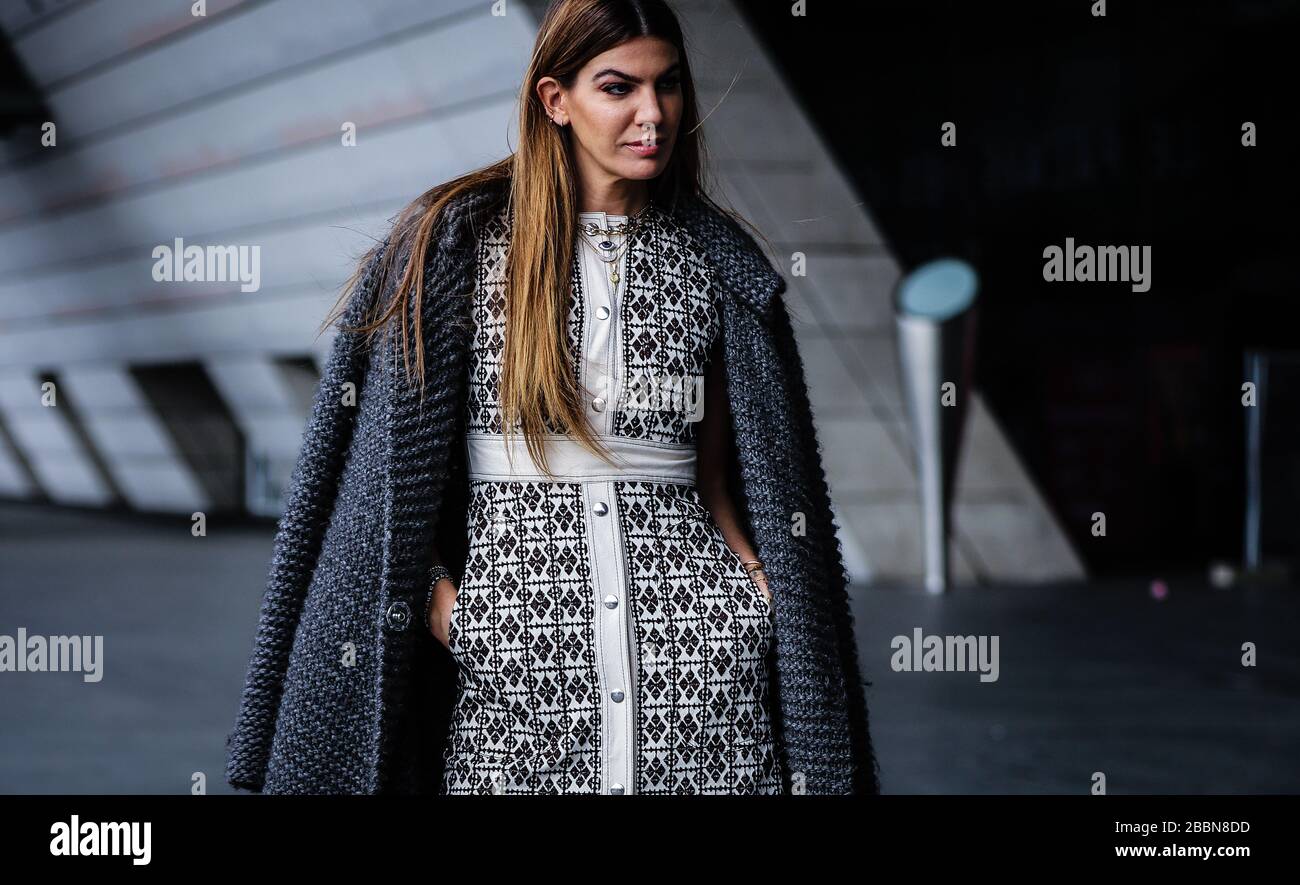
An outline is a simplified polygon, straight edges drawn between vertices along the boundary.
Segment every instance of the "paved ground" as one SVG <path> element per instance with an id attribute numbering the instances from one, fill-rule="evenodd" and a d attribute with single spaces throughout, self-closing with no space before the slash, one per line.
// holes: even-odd
<path id="1" fill-rule="evenodd" d="M 1085 793 L 1095 771 L 1106 773 L 1108 793 L 1300 793 L 1300 641 L 1300 597 L 1294 589 L 1218 590 L 1166 575 L 1168 597 L 1154 600 L 1143 581 L 1068 587 L 967 589 L 937 600 L 912 589 L 854 589 L 863 664 L 873 683 L 868 696 L 886 793 Z M 0 506 L 0 634 L 103 634 L 105 647 L 104 680 L 86 684 L 77 673 L 0 673 L 0 793 L 163 793 L 188 791 L 195 771 L 206 774 L 208 792 L 228 792 L 222 780 L 225 736 L 233 724 L 271 550 L 272 528 L 210 525 L 207 538 L 191 538 L 188 525 L 7 504 Z M 925 634 L 998 636 L 998 680 L 980 683 L 978 672 L 894 672 L 892 637 Z M 1241 666 L 1242 642 L 1257 644 L 1258 667 Z"/>

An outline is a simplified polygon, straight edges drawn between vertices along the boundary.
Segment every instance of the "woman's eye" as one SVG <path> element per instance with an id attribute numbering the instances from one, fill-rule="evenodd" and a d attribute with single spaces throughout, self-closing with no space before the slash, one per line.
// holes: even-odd
<path id="1" fill-rule="evenodd" d="M 630 88 L 628 83 L 611 83 L 606 85 L 601 89 L 608 94 L 619 96 L 629 94 L 625 91 L 615 92 L 616 89 L 626 90 Z M 659 82 L 660 88 L 671 90 L 677 88 L 680 82 L 679 77 Z"/>

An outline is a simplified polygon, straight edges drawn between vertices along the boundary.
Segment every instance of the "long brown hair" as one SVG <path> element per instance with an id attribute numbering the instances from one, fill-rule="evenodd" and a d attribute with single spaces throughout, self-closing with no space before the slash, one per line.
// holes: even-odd
<path id="1" fill-rule="evenodd" d="M 519 98 L 519 148 L 507 158 L 432 188 L 401 210 L 378 276 L 381 288 L 399 256 L 410 256 L 393 296 L 375 319 L 351 330 L 372 335 L 400 312 L 404 362 L 410 377 L 409 338 L 414 337 L 416 373 L 423 385 L 424 365 L 417 293 L 422 292 L 426 253 L 444 206 L 466 190 L 506 181 L 511 228 L 506 265 L 505 336 L 499 398 L 504 433 L 522 429 L 531 458 L 549 475 L 540 433 L 568 433 L 589 450 L 608 460 L 608 452 L 587 423 L 579 380 L 573 375 L 567 328 L 573 249 L 578 230 L 577 181 L 571 154 L 572 126 L 558 127 L 550 119 L 534 88 L 547 75 L 571 89 L 578 71 L 593 57 L 635 37 L 654 36 L 670 43 L 678 49 L 683 108 L 669 163 L 661 174 L 647 182 L 649 199 L 670 213 L 680 200 L 698 197 L 738 218 L 709 199 L 701 177 L 705 152 L 693 80 L 678 19 L 665 0 L 553 0 L 541 23 Z M 365 253 L 322 329 L 345 309 L 349 294 L 381 244 Z M 413 316 L 414 329 L 408 329 L 407 317 Z"/>

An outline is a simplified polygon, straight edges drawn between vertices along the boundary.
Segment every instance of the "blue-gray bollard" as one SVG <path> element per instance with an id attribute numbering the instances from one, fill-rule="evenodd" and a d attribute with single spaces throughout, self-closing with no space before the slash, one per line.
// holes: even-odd
<path id="1" fill-rule="evenodd" d="M 950 575 L 948 551 L 952 490 L 966 412 L 967 396 L 973 380 L 974 304 L 978 289 L 978 278 L 972 266 L 958 259 L 939 259 L 922 265 L 901 280 L 895 292 L 894 305 L 901 380 L 913 432 L 913 444 L 921 492 L 926 592 L 943 594 L 948 588 Z M 951 405 L 944 405 L 944 385 L 949 382 L 955 385 L 950 397 Z"/>

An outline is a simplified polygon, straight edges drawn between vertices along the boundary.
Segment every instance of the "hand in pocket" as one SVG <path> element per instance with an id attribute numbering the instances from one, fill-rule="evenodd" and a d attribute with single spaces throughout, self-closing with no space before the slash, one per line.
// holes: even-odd
<path id="1" fill-rule="evenodd" d="M 458 594 L 458 590 L 451 580 L 444 578 L 436 583 L 434 589 L 434 600 L 430 607 L 428 628 L 435 638 L 450 650 L 449 634 L 451 619 Z"/>
<path id="2" fill-rule="evenodd" d="M 750 579 L 759 586 L 763 593 L 769 606 L 774 606 L 772 594 L 768 586 L 765 573 L 761 570 L 757 570 L 759 574 L 750 576 Z"/>

